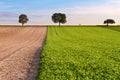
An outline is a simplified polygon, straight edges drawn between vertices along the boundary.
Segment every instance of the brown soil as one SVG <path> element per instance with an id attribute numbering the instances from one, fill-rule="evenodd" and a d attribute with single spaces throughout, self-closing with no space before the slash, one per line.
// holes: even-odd
<path id="1" fill-rule="evenodd" d="M 40 54 L 46 35 L 46 33 L 47 27 L 0 27 L 0 80 L 35 80 L 36 75 L 37 77 L 38 71 L 40 58 Z"/>

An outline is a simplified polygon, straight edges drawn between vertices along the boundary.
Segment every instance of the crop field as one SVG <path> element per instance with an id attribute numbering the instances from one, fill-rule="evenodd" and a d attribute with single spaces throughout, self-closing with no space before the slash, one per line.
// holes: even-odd
<path id="1" fill-rule="evenodd" d="M 118 31 L 120 32 L 120 27 L 115 26 L 113 27 L 104 27 L 106 28 Z"/>
<path id="2" fill-rule="evenodd" d="M 40 66 L 40 70 L 39 75 L 37 78 L 37 80 L 120 80 L 120 27 L 110 27 L 106 28 L 102 27 L 85 27 L 81 26 L 81 27 L 74 26 L 72 27 L 49 27 L 48 29 L 48 33 L 46 43 L 43 50 L 41 57 Z"/>

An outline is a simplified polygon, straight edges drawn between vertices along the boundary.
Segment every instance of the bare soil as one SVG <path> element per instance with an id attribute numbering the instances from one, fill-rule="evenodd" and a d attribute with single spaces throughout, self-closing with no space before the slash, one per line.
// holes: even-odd
<path id="1" fill-rule="evenodd" d="M 35 80 L 36 75 L 37 77 L 38 71 L 40 58 L 40 54 L 46 35 L 47 27 L 37 27 L 33 26 L 35 27 L 0 27 L 0 80 Z"/>

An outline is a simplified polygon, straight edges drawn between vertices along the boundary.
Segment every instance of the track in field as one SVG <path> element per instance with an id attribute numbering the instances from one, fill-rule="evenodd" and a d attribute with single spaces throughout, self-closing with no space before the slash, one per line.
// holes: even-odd
<path id="1" fill-rule="evenodd" d="M 35 27 L 0 27 L 0 80 L 34 80 L 38 72 L 37 71 L 39 63 L 39 57 L 40 51 L 42 47 L 43 43 L 45 39 L 47 27 L 37 27 L 33 26 Z"/>

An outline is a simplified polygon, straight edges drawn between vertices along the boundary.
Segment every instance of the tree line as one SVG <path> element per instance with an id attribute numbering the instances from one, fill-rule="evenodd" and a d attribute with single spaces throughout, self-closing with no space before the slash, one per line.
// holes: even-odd
<path id="1" fill-rule="evenodd" d="M 66 18 L 66 14 L 62 13 L 54 13 L 52 16 L 52 21 L 55 23 L 59 23 L 59 27 L 61 23 L 64 24 L 67 22 Z M 22 25 L 22 26 L 29 21 L 29 20 L 26 14 L 21 14 L 19 17 L 19 23 L 23 24 Z M 106 23 L 106 26 L 109 26 L 109 24 L 115 24 L 115 21 L 112 19 L 106 19 L 104 22 L 105 25 Z"/>

